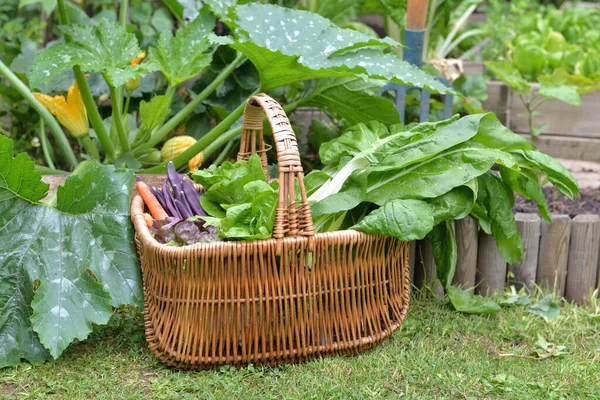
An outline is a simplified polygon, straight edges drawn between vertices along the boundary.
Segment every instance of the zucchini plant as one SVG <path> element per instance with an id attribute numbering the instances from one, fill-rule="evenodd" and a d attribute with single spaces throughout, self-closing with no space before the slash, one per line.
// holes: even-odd
<path id="1" fill-rule="evenodd" d="M 82 119 L 89 118 L 92 129 L 70 133 L 81 142 L 89 158 L 147 172 L 165 172 L 167 160 L 158 159 L 159 145 L 184 122 L 192 112 L 217 91 L 223 90 L 226 80 L 246 63 L 251 63 L 258 73 L 257 85 L 242 96 L 238 96 L 238 103 L 221 111 L 220 122 L 186 150 L 172 159 L 176 168 L 180 168 L 200 153 L 205 160 L 240 133 L 241 128 L 235 124 L 243 112 L 243 99 L 254 92 L 273 91 L 285 86 L 308 81 L 314 82 L 285 109 L 288 113 L 301 106 L 316 104 L 325 109 L 334 109 L 343 115 L 352 115 L 356 108 L 343 110 L 338 99 L 342 98 L 348 103 L 361 101 L 375 92 L 384 80 L 446 92 L 446 88 L 426 73 L 400 59 L 391 52 L 382 52 L 400 46 L 389 38 L 380 39 L 354 30 L 339 28 L 325 18 L 309 12 L 253 3 L 230 7 L 221 2 L 207 2 L 194 19 L 173 35 L 167 31 L 161 34 L 156 44 L 143 51 L 134 35 L 127 32 L 124 23 L 101 19 L 97 24 L 69 24 L 62 0 L 57 5 L 66 42 L 55 44 L 39 53 L 28 76 L 31 88 L 39 88 L 69 70 L 73 71 L 75 79 L 73 102 L 61 96 L 48 98 L 40 94 L 34 95 L 69 127 L 75 117 L 68 110 L 84 109 L 85 113 L 76 114 Z M 142 78 L 155 71 L 160 71 L 168 83 L 164 93 L 140 102 L 139 117 L 129 114 L 131 93 Z M 113 115 L 103 119 L 90 92 L 86 74 L 100 74 L 109 89 Z M 174 104 L 175 94 L 182 83 L 206 71 L 212 72 L 211 63 L 221 64 L 211 80 L 203 79 L 202 86 L 189 103 L 182 106 Z M 393 104 L 389 100 L 375 97 L 370 108 L 363 111 L 366 117 L 390 123 L 396 121 Z M 47 112 L 42 114 L 58 142 L 66 144 L 65 135 Z M 217 36 L 213 34 L 216 15 L 231 28 L 232 36 Z M 4 66 L 0 70 L 35 105 L 34 97 Z M 65 144 L 62 149 L 73 167 L 78 162 Z M 223 46 L 229 47 L 230 51 L 218 50 Z"/>

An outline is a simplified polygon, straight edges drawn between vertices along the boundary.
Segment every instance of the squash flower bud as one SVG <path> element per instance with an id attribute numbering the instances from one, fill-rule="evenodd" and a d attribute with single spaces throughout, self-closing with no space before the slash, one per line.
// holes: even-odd
<path id="1" fill-rule="evenodd" d="M 185 136 L 180 136 L 174 137 L 166 141 L 161 150 L 161 157 L 162 161 L 169 161 L 182 153 L 197 142 L 193 137 L 183 135 Z M 204 158 L 202 151 L 188 161 L 188 165 L 190 172 L 196 172 L 203 162 Z"/>
<path id="2" fill-rule="evenodd" d="M 125 84 L 126 89 L 130 92 L 133 92 L 138 87 L 140 82 L 140 77 L 128 80 Z M 132 68 L 141 63 L 142 61 L 146 56 L 146 51 L 141 51 L 143 52 L 139 53 L 137 57 L 130 62 Z"/>

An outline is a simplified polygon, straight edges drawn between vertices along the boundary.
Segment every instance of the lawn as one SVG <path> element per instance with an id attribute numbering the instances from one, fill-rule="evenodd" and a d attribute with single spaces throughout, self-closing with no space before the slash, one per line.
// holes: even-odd
<path id="1" fill-rule="evenodd" d="M 598 377 L 600 373 L 600 321 L 589 315 L 597 311 L 592 306 L 580 307 L 563 304 L 559 316 L 546 323 L 542 317 L 529 313 L 526 306 L 505 307 L 498 313 L 486 316 L 460 314 L 452 310 L 446 302 L 415 295 L 403 326 L 390 338 L 374 349 L 356 357 L 337 357 L 275 368 L 249 367 L 239 370 L 223 367 L 216 371 L 186 372 L 172 370 L 162 366 L 146 347 L 141 326 L 142 316 L 137 310 L 122 310 L 114 315 L 109 325 L 96 331 L 88 340 L 72 346 L 56 361 L 39 366 L 27 364 L 0 371 L 0 397 L 8 399 L 49 398 L 80 399 L 134 399 L 145 398 L 168 399 L 271 399 L 459 398 L 494 399 L 598 398 Z M 547 343 L 540 342 L 541 336 Z"/>

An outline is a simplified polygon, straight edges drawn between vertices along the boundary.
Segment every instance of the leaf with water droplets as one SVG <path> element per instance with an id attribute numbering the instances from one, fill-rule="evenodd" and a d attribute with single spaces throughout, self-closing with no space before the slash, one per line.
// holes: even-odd
<path id="1" fill-rule="evenodd" d="M 438 92 L 447 92 L 448 88 L 420 69 L 402 60 L 393 53 L 384 53 L 380 50 L 395 47 L 399 44 L 389 38 L 379 39 L 353 30 L 336 27 L 331 21 L 311 12 L 284 8 L 272 5 L 252 3 L 235 7 L 236 19 L 233 23 L 238 39 L 232 46 L 246 55 L 256 65 L 261 77 L 262 88 L 266 90 L 294 82 L 316 78 L 354 76 L 381 79 L 411 86 L 422 87 Z"/>
<path id="2" fill-rule="evenodd" d="M 141 51 L 134 34 L 126 32 L 124 28 L 115 22 L 101 19 L 98 25 L 91 25 L 75 24 L 61 27 L 65 34 L 72 38 L 71 43 L 58 43 L 37 54 L 30 76 L 31 87 L 38 88 L 42 84 L 48 82 L 51 78 L 60 74 L 76 65 L 80 66 L 83 72 L 99 72 L 103 74 L 111 86 L 117 87 L 132 79 L 141 77 L 158 68 L 157 64 L 150 61 L 145 61 L 132 67 L 131 62 L 137 58 Z"/>
<path id="3" fill-rule="evenodd" d="M 47 193 L 48 185 L 42 182 L 40 173 L 34 169 L 34 164 L 23 154 L 13 158 L 13 145 L 10 139 L 0 136 L 0 367 L 18 364 L 22 358 L 38 363 L 59 355 L 75 339 L 85 339 L 92 329 L 92 324 L 106 324 L 112 314 L 112 307 L 127 304 L 141 305 L 142 299 L 139 268 L 133 243 L 133 231 L 129 217 L 129 195 L 134 179 L 133 172 L 125 170 L 116 170 L 111 166 L 98 166 L 91 169 L 82 177 L 71 177 L 58 189 L 56 209 L 39 202 Z"/>
<path id="4" fill-rule="evenodd" d="M 228 38 L 216 36 L 212 34 L 215 24 L 215 17 L 203 10 L 194 21 L 187 24 L 184 28 L 177 31 L 176 35 L 172 36 L 171 32 L 163 32 L 160 36 L 156 47 L 151 47 L 149 51 L 149 58 L 159 63 L 161 71 L 167 78 L 170 84 L 174 87 L 197 75 L 212 62 L 212 55 L 206 52 L 213 43 L 224 44 L 228 42 Z"/>

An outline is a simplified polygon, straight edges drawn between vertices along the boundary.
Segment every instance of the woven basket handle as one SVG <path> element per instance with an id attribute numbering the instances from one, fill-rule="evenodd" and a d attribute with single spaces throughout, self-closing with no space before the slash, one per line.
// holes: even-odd
<path id="1" fill-rule="evenodd" d="M 271 148 L 264 143 L 263 130 L 263 114 L 267 117 L 272 129 L 277 153 L 279 177 L 279 196 L 272 236 L 280 241 L 285 236 L 297 237 L 302 236 L 308 237 L 311 243 L 314 235 L 314 230 L 311 213 L 303 180 L 303 172 L 295 134 L 285 113 L 280 104 L 267 95 L 262 93 L 252 97 L 247 101 L 244 112 L 240 149 L 237 160 L 245 160 L 255 153 L 259 155 L 266 175 L 268 176 L 266 151 Z M 295 190 L 295 180 L 298 181 L 301 198 L 301 204 L 297 205 Z"/>

